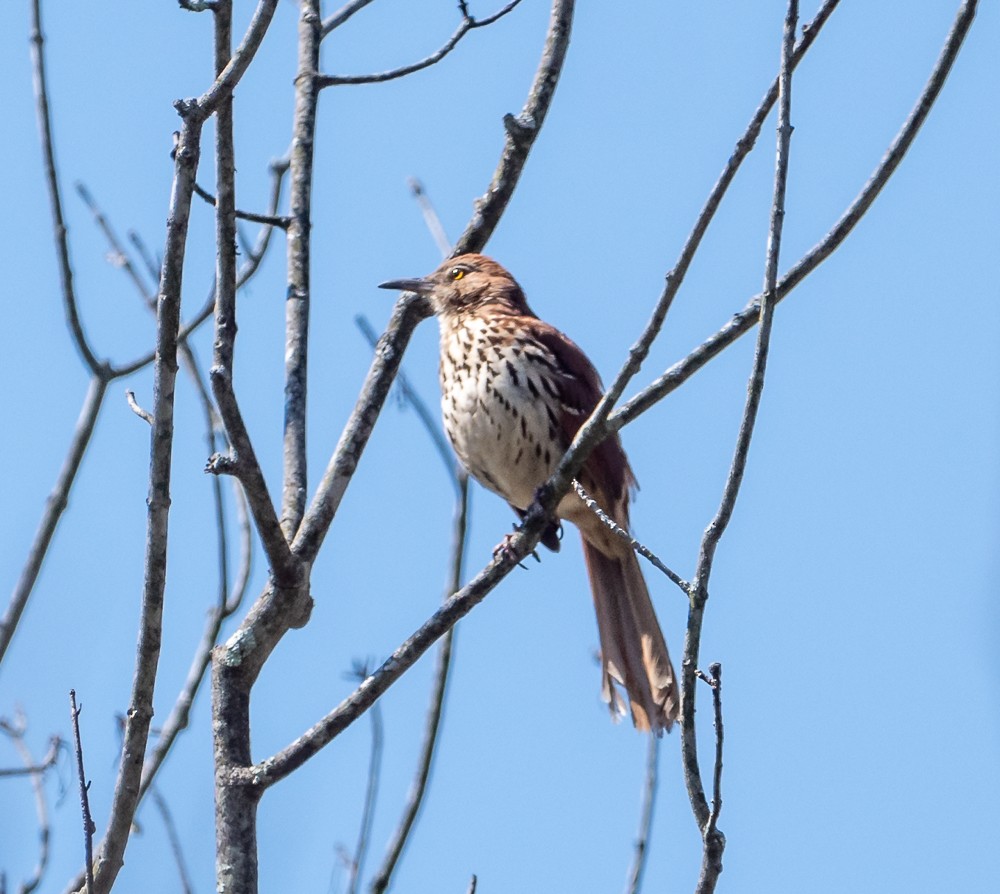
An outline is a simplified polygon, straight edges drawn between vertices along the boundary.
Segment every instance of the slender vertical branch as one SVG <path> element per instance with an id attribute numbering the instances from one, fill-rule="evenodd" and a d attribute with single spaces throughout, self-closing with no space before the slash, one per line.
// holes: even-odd
<path id="1" fill-rule="evenodd" d="M 84 362 L 94 376 L 105 378 L 108 370 L 106 362 L 99 360 L 89 343 L 81 321 L 74 286 L 68 239 L 68 232 L 63 215 L 61 194 L 57 174 L 48 95 L 44 49 L 44 38 L 41 25 L 40 0 L 32 0 L 32 22 L 30 38 L 37 117 L 43 152 L 46 181 L 48 188 L 61 281 L 64 309 L 74 343 Z"/>
<path id="2" fill-rule="evenodd" d="M 637 894 L 641 891 L 643 874 L 648 857 L 649 841 L 652 825 L 658 778 L 658 761 L 660 738 L 650 735 L 647 742 L 647 755 L 638 833 L 635 843 L 633 860 L 628 873 L 625 894 Z"/>
<path id="3" fill-rule="evenodd" d="M 763 388 L 774 309 L 792 126 L 790 122 L 792 61 L 795 31 L 798 19 L 798 1 L 789 0 L 784 25 L 779 80 L 777 143 L 773 195 L 770 216 L 758 337 L 745 405 L 733 458 L 718 510 L 703 535 L 696 570 L 689 589 L 690 604 L 682 667 L 682 755 L 685 779 L 693 811 L 703 838 L 703 860 L 697 889 L 698 893 L 714 891 L 721 872 L 725 838 L 717 827 L 718 812 L 710 810 L 706 801 L 698 763 L 695 724 L 696 679 L 704 612 L 709 593 L 708 584 L 716 548 L 731 518 L 742 482 Z"/>
<path id="4" fill-rule="evenodd" d="M 317 104 L 319 93 L 317 82 L 322 25 L 319 0 L 301 0 L 298 30 L 298 70 L 295 82 L 296 93 L 292 145 L 290 156 L 291 172 L 290 219 L 287 235 L 287 256 L 288 278 L 286 303 L 284 454 L 284 480 L 282 494 L 281 523 L 286 539 L 291 541 L 298 529 L 305 511 L 307 496 L 306 425 L 308 335 L 310 300 L 311 229 L 311 201 Z"/>
<path id="5" fill-rule="evenodd" d="M 0 717 L 0 731 L 9 737 L 21 758 L 23 766 L 12 771 L 0 770 L 0 777 L 12 775 L 29 775 L 34 796 L 38 828 L 39 847 L 37 861 L 31 876 L 21 883 L 18 888 L 19 894 L 31 894 L 41 883 L 48 867 L 50 850 L 50 823 L 43 776 L 51 768 L 55 766 L 63 746 L 62 740 L 57 736 L 51 737 L 48 753 L 40 760 L 36 762 L 24 740 L 27 724 L 23 713 L 18 711 L 13 722 Z"/>
<path id="6" fill-rule="evenodd" d="M 376 704 L 371 713 L 371 737 L 368 775 L 358 839 L 353 857 L 350 863 L 350 871 L 347 894 L 356 894 L 369 844 L 374 818 L 374 810 L 377 799 L 380 777 L 384 734 L 380 707 Z M 353 678 L 363 680 L 368 674 L 368 666 L 359 666 Z"/>
<path id="7" fill-rule="evenodd" d="M 96 827 L 91 815 L 88 792 L 89 786 L 84 769 L 83 752 L 79 724 L 79 716 L 81 709 L 77 707 L 75 690 L 70 689 L 71 718 L 73 730 L 75 756 L 82 816 L 85 848 L 86 874 L 86 888 L 87 894 L 91 894 L 95 889 L 93 868 L 94 864 L 93 851 L 93 837 Z"/>
<path id="8" fill-rule="evenodd" d="M 216 221 L 217 258 L 214 356 L 210 377 L 212 388 L 233 454 L 226 458 L 213 453 L 207 471 L 233 473 L 242 483 L 274 576 L 282 583 L 293 584 L 300 579 L 298 564 L 294 561 L 280 528 L 276 513 L 233 388 L 233 369 L 237 323 L 236 295 L 237 289 L 235 194 L 235 157 L 233 131 L 232 95 L 221 98 L 216 109 L 216 168 L 217 174 Z M 230 62 L 232 0 L 220 0 L 215 9 L 215 63 L 218 76 Z"/>
<path id="9" fill-rule="evenodd" d="M 174 820 L 167 801 L 155 786 L 152 790 L 153 800 L 164 824 L 172 856 L 178 871 L 182 894 L 193 894 L 193 888 L 184 857 L 183 850 Z"/>

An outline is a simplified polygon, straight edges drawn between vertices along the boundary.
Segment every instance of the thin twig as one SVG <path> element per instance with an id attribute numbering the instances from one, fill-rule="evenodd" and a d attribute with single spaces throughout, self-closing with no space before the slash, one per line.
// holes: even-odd
<path id="1" fill-rule="evenodd" d="M 380 707 L 376 704 L 371 712 L 371 740 L 367 781 L 358 839 L 353 857 L 350 862 L 350 871 L 347 894 L 356 894 L 370 840 L 374 816 L 374 810 L 377 799 L 381 769 L 383 745 L 383 725 Z M 368 665 L 359 665 L 351 676 L 358 681 L 363 680 L 368 674 Z"/>
<path id="2" fill-rule="evenodd" d="M 708 674 L 696 669 L 696 677 L 709 685 L 713 694 L 713 713 L 716 743 L 713 776 L 713 795 L 707 828 L 710 834 L 715 831 L 722 806 L 722 796 L 721 792 L 723 761 L 724 731 L 721 701 L 722 686 L 721 675 L 722 669 L 721 664 L 716 662 L 710 665 Z"/>
<path id="3" fill-rule="evenodd" d="M 159 281 L 162 263 L 153 256 L 140 234 L 133 230 L 128 230 L 127 237 L 143 262 L 150 278 L 155 284 Z"/>
<path id="4" fill-rule="evenodd" d="M 255 250 L 249 254 L 240 271 L 237 283 L 238 288 L 242 288 L 258 271 L 269 246 L 274 227 L 266 224 L 261 227 Z M 215 308 L 215 288 L 214 283 L 201 309 L 182 326 L 178 334 L 178 343 L 186 343 L 189 337 L 207 320 L 211 317 Z M 287 160 L 283 159 L 271 163 L 272 181 L 272 192 L 270 208 L 273 214 L 278 208 L 283 181 L 288 169 Z M 115 378 L 130 375 L 151 364 L 155 359 L 155 351 L 151 351 L 140 357 L 113 369 L 111 377 Z"/>
<path id="5" fill-rule="evenodd" d="M 407 182 L 412 194 L 419 205 L 426 225 L 442 256 L 446 259 L 451 251 L 451 246 L 439 217 L 420 180 L 412 176 Z"/>
<path id="6" fill-rule="evenodd" d="M 318 86 L 323 89 L 330 86 L 381 83 L 406 76 L 431 66 L 446 57 L 469 31 L 489 25 L 511 12 L 522 0 L 512 0 L 497 12 L 479 21 L 465 13 L 458 28 L 440 48 L 420 61 L 383 72 L 366 75 L 326 75 L 318 77 Z"/>
<path id="7" fill-rule="evenodd" d="M 0 623 L 0 664 L 2 662 L 35 584 L 58 524 L 68 505 L 69 494 L 94 431 L 109 383 L 102 376 L 92 375 L 65 459 L 54 486 L 46 501 L 44 510 L 27 557 Z"/>
<path id="8" fill-rule="evenodd" d="M 94 890 L 93 860 L 93 836 L 96 831 L 96 826 L 91 816 L 88 792 L 89 787 L 84 770 L 83 753 L 79 725 L 79 715 L 82 708 L 77 707 L 75 690 L 70 689 L 70 696 L 71 716 L 73 731 L 75 755 L 84 832 L 87 894 L 91 894 Z"/>
<path id="9" fill-rule="evenodd" d="M 289 218 L 285 216 L 243 211 L 234 208 L 233 213 L 235 218 L 254 223 L 264 224 L 281 229 L 287 229 L 289 225 Z M 216 197 L 196 183 L 193 191 L 208 204 L 215 208 L 217 203 Z"/>
<path id="10" fill-rule="evenodd" d="M 151 793 L 154 803 L 161 816 L 166 831 L 171 852 L 178 872 L 183 894 L 192 894 L 193 890 L 181 843 L 174 820 L 167 801 L 156 787 L 152 787 Z"/>
<path id="11" fill-rule="evenodd" d="M 215 152 L 218 198 L 216 204 L 216 284 L 215 337 L 213 343 L 213 364 L 210 374 L 211 386 L 231 449 L 229 455 L 214 454 L 205 469 L 214 474 L 227 473 L 236 476 L 243 486 L 259 536 L 267 554 L 272 573 L 279 586 L 295 586 L 301 581 L 302 571 L 288 547 L 232 385 L 234 352 L 237 328 L 236 307 L 237 282 L 235 212 L 235 165 L 233 137 L 232 96 L 220 100 L 216 114 Z M 227 66 L 231 51 L 230 17 L 232 4 L 221 3 L 216 12 L 216 70 L 222 72 Z"/>
<path id="12" fill-rule="evenodd" d="M 331 32 L 351 18 L 354 14 L 372 2 L 372 0 L 350 0 L 339 9 L 322 22 L 321 31 L 321 37 L 324 38 Z"/>
<path id="13" fill-rule="evenodd" d="M 112 250 L 111 263 L 123 269 L 132 281 L 143 300 L 148 304 L 154 300 L 153 296 L 128 253 L 124 248 L 107 218 L 97 204 L 87 187 L 81 182 L 76 182 L 75 187 L 78 194 L 90 211 L 98 227 L 104 234 Z"/>
<path id="14" fill-rule="evenodd" d="M 440 727 L 449 676 L 455 631 L 453 627 L 442 637 L 438 652 L 433 685 L 425 725 L 424 736 L 416 771 L 401 818 L 388 845 L 382 863 L 371 884 L 371 894 L 381 894 L 388 889 L 393 874 L 417 819 L 427 788 Z M 459 492 L 456 499 L 449 579 L 446 588 L 446 597 L 454 594 L 461 586 L 467 538 L 468 504 L 468 476 L 460 469 L 458 481 Z"/>
<path id="15" fill-rule="evenodd" d="M 659 745 L 661 740 L 655 736 L 649 736 L 647 743 L 646 771 L 644 778 L 639 827 L 634 847 L 633 860 L 629 870 L 624 894 L 640 894 L 643 874 L 648 858 L 649 844 L 653 818 L 657 787 Z"/>
<path id="16" fill-rule="evenodd" d="M 55 163 L 54 146 L 49 106 L 44 49 L 44 38 L 41 25 L 40 0 L 33 0 L 31 33 L 30 37 L 37 119 L 41 137 L 46 179 L 49 195 L 61 281 L 64 309 L 68 325 L 76 347 L 86 365 L 95 377 L 106 379 L 108 374 L 107 362 L 98 359 L 86 336 L 80 315 L 73 280 L 73 274 L 69 251 L 68 232 L 63 215 L 61 195 Z"/>
<path id="17" fill-rule="evenodd" d="M 153 416 L 139 405 L 136 399 L 134 391 L 129 389 L 125 392 L 128 405 L 134 413 L 148 424 L 152 426 L 153 422 Z"/>
<path id="18" fill-rule="evenodd" d="M 588 508 L 617 536 L 625 541 L 637 552 L 646 558 L 659 570 L 686 593 L 688 583 L 668 567 L 651 551 L 632 536 L 630 532 L 620 526 L 604 512 L 600 506 L 583 487 L 577 479 L 573 479 L 572 486 Z"/>
<path id="19" fill-rule="evenodd" d="M 57 736 L 51 737 L 48 752 L 41 760 L 35 761 L 25 741 L 26 720 L 22 712 L 18 711 L 14 722 L 0 717 L 0 730 L 9 737 L 22 759 L 23 767 L 0 771 L 0 776 L 30 775 L 37 816 L 39 847 L 37 862 L 31 876 L 20 884 L 18 890 L 19 894 L 30 894 L 40 885 L 48 866 L 50 847 L 50 824 L 44 782 L 44 773 L 55 765 L 63 746 L 62 740 Z"/>
<path id="20" fill-rule="evenodd" d="M 382 894 L 389 886 L 393 874 L 414 827 L 426 793 L 440 728 L 451 664 L 455 630 L 451 628 L 442 638 L 439 646 L 423 740 L 415 774 L 400 820 L 389 842 L 381 865 L 369 887 L 373 894 Z M 457 487 L 449 576 L 445 590 L 445 599 L 455 593 L 461 586 L 467 540 L 469 497 L 468 474 L 455 460 L 453 452 L 443 435 L 437 418 L 433 415 L 400 369 L 397 379 L 403 396 L 413 406 Z M 421 207 L 425 221 L 443 256 L 448 256 L 450 243 L 433 206 L 418 180 L 411 179 L 410 186 Z M 360 316 L 358 324 L 374 348 L 378 336 L 366 319 Z"/>

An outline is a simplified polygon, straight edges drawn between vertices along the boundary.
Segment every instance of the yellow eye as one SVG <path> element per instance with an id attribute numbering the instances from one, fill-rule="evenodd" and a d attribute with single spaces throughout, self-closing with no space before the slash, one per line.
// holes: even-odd
<path id="1" fill-rule="evenodd" d="M 459 267 L 454 267 L 450 272 L 451 278 L 455 281 L 459 280 L 465 275 L 465 271 Z"/>

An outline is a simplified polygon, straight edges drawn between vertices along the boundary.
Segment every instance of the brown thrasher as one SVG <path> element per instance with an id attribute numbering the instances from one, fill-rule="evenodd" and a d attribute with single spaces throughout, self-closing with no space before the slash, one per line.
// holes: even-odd
<path id="1" fill-rule="evenodd" d="M 417 292 L 428 297 L 440 324 L 440 378 L 444 427 L 457 455 L 472 477 L 503 498 L 522 517 L 604 392 L 596 370 L 577 344 L 533 314 L 518 283 L 499 263 L 479 254 L 465 254 L 445 262 L 428 277 L 384 282 L 379 287 Z M 613 683 L 621 683 L 629 697 L 633 722 L 638 730 L 668 731 L 677 716 L 680 696 L 668 652 L 636 555 L 629 544 L 609 530 L 572 490 L 559 503 L 555 514 L 579 527 L 596 611 L 603 664 L 602 695 L 616 717 L 625 713 L 624 703 Z M 636 483 L 618 436 L 610 436 L 593 451 L 578 476 L 583 487 L 620 527 L 629 529 L 629 490 Z M 540 539 L 549 549 L 559 550 L 559 522 L 553 522 Z"/>

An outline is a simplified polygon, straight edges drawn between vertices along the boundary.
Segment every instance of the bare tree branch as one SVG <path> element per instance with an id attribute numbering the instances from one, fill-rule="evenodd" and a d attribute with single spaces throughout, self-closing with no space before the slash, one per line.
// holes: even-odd
<path id="1" fill-rule="evenodd" d="M 349 19 L 357 12 L 373 1 L 371 0 L 351 0 L 322 22 L 321 33 L 321 37 L 325 38 L 328 34 L 344 23 Z"/>
<path id="2" fill-rule="evenodd" d="M 0 731 L 9 737 L 22 759 L 23 767 L 10 769 L 0 769 L 0 777 L 29 774 L 34 797 L 38 827 L 39 848 L 37 861 L 31 876 L 18 886 L 18 894 L 31 894 L 40 884 L 48 867 L 50 848 L 50 823 L 44 785 L 44 773 L 56 764 L 63 744 L 58 736 L 51 737 L 47 753 L 41 760 L 35 761 L 25 741 L 26 719 L 20 710 L 12 721 L 0 717 Z"/>
<path id="3" fill-rule="evenodd" d="M 112 250 L 111 263 L 115 266 L 122 268 L 132 281 L 140 295 L 147 304 L 153 300 L 153 296 L 128 253 L 122 245 L 110 223 L 99 207 L 86 186 L 81 182 L 76 182 L 75 189 L 90 211 L 98 227 L 104 234 Z"/>
<path id="4" fill-rule="evenodd" d="M 153 283 L 158 283 L 160 277 L 161 265 L 161 261 L 153 256 L 140 234 L 132 230 L 128 230 L 127 237 L 139 255 L 145 266 L 148 274 Z"/>
<path id="5" fill-rule="evenodd" d="M 32 0 L 32 24 L 30 37 L 37 116 L 43 151 L 46 180 L 48 188 L 61 281 L 64 309 L 74 343 L 84 362 L 94 376 L 106 380 L 108 372 L 107 362 L 98 359 L 86 336 L 80 316 L 74 287 L 66 225 L 64 221 L 61 196 L 55 162 L 44 53 L 44 38 L 41 25 L 40 0 Z"/>
<path id="6" fill-rule="evenodd" d="M 368 775 L 358 839 L 349 870 L 348 894 L 356 894 L 370 839 L 380 778 L 383 744 L 383 724 L 379 706 L 375 705 L 371 713 L 371 740 Z M 368 674 L 368 667 L 362 664 L 357 666 L 352 677 L 358 680 L 364 679 Z"/>
<path id="7" fill-rule="evenodd" d="M 308 482 L 307 471 L 306 426 L 309 318 L 310 314 L 311 209 L 317 103 L 319 95 L 318 79 L 321 19 L 319 0 L 303 0 L 300 5 L 298 32 L 298 69 L 295 81 L 295 107 L 290 158 L 291 169 L 290 208 L 286 250 L 288 278 L 286 300 L 285 379 L 285 399 L 281 527 L 287 541 L 291 541 L 299 527 L 306 507 Z"/>
<path id="8" fill-rule="evenodd" d="M 168 803 L 158 789 L 153 786 L 152 791 L 153 801 L 163 821 L 174 862 L 177 868 L 183 894 L 193 894 L 193 889 L 183 853 L 182 845 Z"/>
<path id="9" fill-rule="evenodd" d="M 667 566 L 653 553 L 646 547 L 632 536 L 630 532 L 621 527 L 612 519 L 605 512 L 583 487 L 577 479 L 573 479 L 572 486 L 588 508 L 617 536 L 624 540 L 637 552 L 648 560 L 660 571 L 679 587 L 686 592 L 688 584 Z"/>
<path id="10" fill-rule="evenodd" d="M 609 419 L 612 408 L 640 368 L 662 327 L 674 298 L 713 218 L 738 169 L 755 144 L 763 123 L 777 96 L 777 80 L 764 97 L 709 195 L 681 251 L 679 258 L 667 276 L 664 288 L 647 325 L 629 352 L 629 357 L 588 419 L 579 429 L 569 449 L 561 460 L 556 472 L 547 484 L 543 495 L 552 500 L 551 491 L 563 493 L 576 475 L 589 452 L 612 431 L 621 427 L 612 424 Z M 793 64 L 797 64 L 812 44 L 839 0 L 827 0 L 809 28 L 805 32 L 793 57 Z"/>
<path id="11" fill-rule="evenodd" d="M 658 761 L 660 738 L 650 735 L 647 739 L 647 754 L 638 833 L 635 843 L 633 860 L 628 873 L 625 890 L 625 894 L 637 894 L 641 891 L 643 874 L 648 857 L 649 841 L 652 825 L 658 778 Z"/>
<path id="12" fill-rule="evenodd" d="M 246 262 L 242 265 L 237 283 L 237 288 L 242 288 L 257 272 L 269 246 L 274 227 L 269 224 L 263 224 L 259 234 L 255 250 L 249 253 Z M 178 343 L 186 343 L 189 337 L 208 319 L 212 316 L 215 308 L 215 288 L 214 283 L 205 303 L 199 311 L 179 330 Z M 270 213 L 273 217 L 278 207 L 284 177 L 288 170 L 288 163 L 286 159 L 280 159 L 271 163 L 272 183 Z M 129 375 L 151 364 L 155 358 L 155 350 L 150 352 L 124 365 L 115 367 L 111 376 L 116 378 Z"/>
<path id="13" fill-rule="evenodd" d="M 697 890 L 700 894 L 714 892 L 721 871 L 725 838 L 717 828 L 718 813 L 713 816 L 706 802 L 698 763 L 695 722 L 696 676 L 704 612 L 709 592 L 708 584 L 715 550 L 731 518 L 742 481 L 763 389 L 774 309 L 792 126 L 790 122 L 792 59 L 798 12 L 798 0 L 789 0 L 784 24 L 779 81 L 779 103 L 774 188 L 769 224 L 764 281 L 757 341 L 744 410 L 733 458 L 718 510 L 703 535 L 695 574 L 689 588 L 690 606 L 682 664 L 682 685 L 681 746 L 685 782 L 694 814 L 703 838 L 703 858 Z"/>
<path id="14" fill-rule="evenodd" d="M 215 474 L 225 473 L 234 475 L 242 484 L 273 574 L 279 586 L 297 586 L 302 578 L 302 569 L 291 553 L 282 531 L 232 385 L 233 364 L 237 326 L 236 315 L 237 281 L 235 211 L 235 164 L 233 142 L 232 100 L 228 97 L 221 100 L 216 111 L 216 168 L 217 172 L 216 235 L 217 253 L 214 357 L 210 377 L 212 388 L 232 451 L 229 456 L 214 454 L 205 469 Z M 231 51 L 231 2 L 220 2 L 216 11 L 216 67 L 220 72 L 226 69 Z"/>
<path id="15" fill-rule="evenodd" d="M 713 777 L 713 794 L 708 826 L 710 831 L 716 828 L 722 805 L 721 785 L 723 762 L 724 730 L 721 703 L 722 682 L 721 677 L 721 664 L 716 662 L 709 666 L 709 675 L 697 669 L 696 677 L 706 683 L 711 688 L 713 695 L 713 713 L 716 744 Z"/>
<path id="16" fill-rule="evenodd" d="M 961 5 L 933 70 L 913 109 L 859 194 L 823 239 L 790 268 L 777 284 L 775 296 L 776 303 L 783 299 L 839 247 L 871 206 L 902 160 L 939 95 L 974 19 L 977 6 L 976 0 L 966 0 Z M 760 296 L 755 296 L 720 329 L 619 408 L 609 419 L 610 429 L 618 430 L 677 388 L 719 353 L 756 325 L 760 316 Z M 814 36 L 815 22 L 807 35 Z"/>
<path id="17" fill-rule="evenodd" d="M 2 662 L 32 591 L 59 521 L 68 505 L 69 494 L 92 435 L 108 386 L 108 381 L 96 373 L 91 378 L 67 454 L 54 486 L 47 499 L 45 507 L 26 560 L 0 623 L 0 664 Z"/>
<path id="18" fill-rule="evenodd" d="M 288 216 L 265 214 L 234 209 L 233 213 L 235 218 L 254 223 L 264 224 L 281 229 L 287 229 L 290 223 Z M 213 207 L 218 203 L 216 197 L 196 183 L 194 189 L 195 193 L 207 203 Z"/>
<path id="19" fill-rule="evenodd" d="M 182 120 L 175 156 L 175 166 L 158 299 L 156 349 L 153 367 L 153 423 L 151 436 L 146 548 L 139 640 L 120 765 L 106 834 L 101 846 L 95 881 L 99 894 L 107 894 L 119 872 L 139 796 L 139 787 L 153 706 L 153 697 L 160 646 L 166 567 L 167 526 L 169 511 L 174 398 L 181 290 L 191 200 L 200 154 L 201 129 L 204 122 L 231 93 L 249 64 L 273 16 L 277 0 L 260 0 L 242 43 L 209 90 L 198 99 L 176 104 Z"/>
<path id="20" fill-rule="evenodd" d="M 96 826 L 91 816 L 88 793 L 89 785 L 84 771 L 83 752 L 79 727 L 79 715 L 82 708 L 77 707 L 75 690 L 70 689 L 71 716 L 73 731 L 76 765 L 78 779 L 85 847 L 85 862 L 86 888 L 87 894 L 91 894 L 95 890 L 93 869 L 94 865 L 93 850 L 93 836 L 96 830 Z"/>
<path id="21" fill-rule="evenodd" d="M 151 351 L 148 355 L 130 364 L 109 370 L 106 375 L 96 375 L 92 377 L 65 461 L 49 498 L 27 558 L 0 623 L 0 664 L 3 659 L 31 594 L 59 521 L 68 504 L 68 496 L 91 438 L 110 381 L 137 371 L 153 362 L 156 351 Z M 257 271 L 269 245 L 273 228 L 265 224 L 258 238 L 256 247 L 242 267 L 238 283 L 241 288 Z M 214 286 L 208 300 L 200 313 L 182 328 L 178 336 L 178 344 L 186 344 L 188 336 L 211 315 L 215 302 Z M 271 164 L 272 182 L 271 213 L 278 207 L 283 179 L 288 167 L 287 161 L 279 160 Z M 152 265 L 147 252 L 143 255 L 155 279 L 159 279 L 161 265 Z"/>
<path id="22" fill-rule="evenodd" d="M 417 768 L 400 821 L 391 838 L 381 865 L 369 887 L 373 894 L 381 894 L 388 889 L 392 876 L 418 817 L 428 783 L 442 716 L 452 654 L 454 631 L 453 627 L 443 636 L 439 647 L 430 702 L 425 723 L 425 730 Z M 446 590 L 448 596 L 457 592 L 461 585 L 465 553 L 468 516 L 468 476 L 460 469 L 458 480 L 459 493 L 456 498 L 450 572 Z"/>
<path id="23" fill-rule="evenodd" d="M 425 223 L 443 258 L 448 257 L 451 252 L 451 244 L 447 237 L 438 215 L 420 180 L 412 176 L 407 182 L 412 194 L 418 203 L 420 207 Z"/>
<path id="24" fill-rule="evenodd" d="M 317 83 L 320 88 L 341 85 L 354 85 L 380 83 L 403 77 L 431 66 L 448 55 L 468 32 L 474 29 L 487 26 L 500 19 L 515 8 L 522 0 L 512 0 L 497 12 L 481 20 L 477 20 L 464 11 L 462 22 L 448 40 L 436 51 L 418 62 L 376 74 L 347 76 L 331 75 L 320 76 Z"/>

